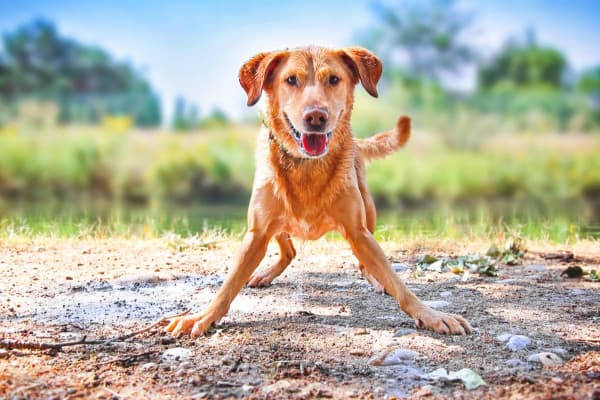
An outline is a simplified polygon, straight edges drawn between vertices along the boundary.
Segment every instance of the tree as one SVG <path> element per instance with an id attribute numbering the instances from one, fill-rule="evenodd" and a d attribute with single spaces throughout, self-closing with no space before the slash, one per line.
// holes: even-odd
<path id="1" fill-rule="evenodd" d="M 81 44 L 72 39 L 61 36 L 52 23 L 44 20 L 35 20 L 4 36 L 3 41 L 4 51 L 0 52 L 0 94 L 5 99 L 17 101 L 25 97 L 39 97 L 56 101 L 60 105 L 62 120 L 82 120 L 90 122 L 97 120 L 99 114 L 107 112 L 127 114 L 132 116 L 138 125 L 155 125 L 160 123 L 160 106 L 158 98 L 145 78 L 128 64 L 114 61 L 107 52 L 99 48 Z"/>
<path id="2" fill-rule="evenodd" d="M 199 111 L 197 106 L 193 104 L 188 105 L 183 97 L 179 96 L 175 99 L 175 105 L 172 125 L 174 130 L 179 131 L 185 131 L 194 129 L 198 128 L 200 124 Z"/>
<path id="3" fill-rule="evenodd" d="M 381 23 L 380 27 L 373 29 L 368 33 L 365 44 L 375 50 L 385 58 L 387 63 L 404 67 L 409 77 L 419 79 L 438 80 L 443 73 L 455 73 L 465 65 L 473 62 L 476 58 L 476 53 L 474 49 L 465 39 L 465 34 L 470 28 L 471 17 L 457 10 L 453 0 L 432 0 L 421 2 L 407 3 L 399 0 L 394 7 L 380 2 L 374 4 L 373 9 L 377 17 Z"/>
<path id="4" fill-rule="evenodd" d="M 480 68 L 478 74 L 478 86 L 482 89 L 489 89 L 503 83 L 513 85 L 517 87 L 548 87 L 556 90 L 561 87 L 567 66 L 567 62 L 564 56 L 557 50 L 550 47 L 545 47 L 538 45 L 533 34 L 529 33 L 528 38 L 523 45 L 515 41 L 511 41 L 494 57 Z"/>
<path id="5" fill-rule="evenodd" d="M 599 65 L 583 73 L 579 79 L 577 85 L 577 89 L 585 93 L 600 93 L 600 65 Z"/>

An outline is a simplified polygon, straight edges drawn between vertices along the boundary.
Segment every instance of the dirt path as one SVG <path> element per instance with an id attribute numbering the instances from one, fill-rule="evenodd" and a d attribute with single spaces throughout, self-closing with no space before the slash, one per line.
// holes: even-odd
<path id="1" fill-rule="evenodd" d="M 527 253 L 522 266 L 501 266 L 499 278 L 474 275 L 464 282 L 452 273 L 427 272 L 418 279 L 411 275 L 416 259 L 425 252 L 445 254 L 486 250 L 481 243 L 458 248 L 451 245 L 426 249 L 418 244 L 384 246 L 400 275 L 419 296 L 442 310 L 465 315 L 477 330 L 470 336 L 450 337 L 417 330 L 390 297 L 376 293 L 358 274 L 354 259 L 344 243 L 323 241 L 299 246 L 299 256 L 288 270 L 268 289 L 244 289 L 221 324 L 206 337 L 173 339 L 156 330 L 136 336 L 131 340 L 99 345 L 74 346 L 55 352 L 0 350 L 0 398 L 321 398 L 386 398 L 401 397 L 448 398 L 600 398 L 600 283 L 560 276 L 567 265 L 600 270 L 600 249 L 592 246 L 574 249 L 574 257 L 547 258 L 562 249 L 542 248 Z M 162 316 L 189 308 L 197 311 L 209 302 L 221 283 L 238 243 L 224 242 L 212 250 L 186 249 L 176 252 L 163 241 L 87 241 L 50 240 L 22 243 L 0 243 L 0 339 L 52 342 L 114 336 L 142 328 Z M 440 367 L 450 372 L 470 368 L 488 384 L 469 391 L 461 381 L 436 380 L 425 376 Z M 498 336 L 507 341 L 511 334 L 525 335 L 531 342 L 522 350 L 511 351 Z M 562 365 L 547 368 L 535 360 L 539 352 L 552 352 L 565 361 Z M 272 247 L 263 266 L 277 259 L 276 247 Z"/>

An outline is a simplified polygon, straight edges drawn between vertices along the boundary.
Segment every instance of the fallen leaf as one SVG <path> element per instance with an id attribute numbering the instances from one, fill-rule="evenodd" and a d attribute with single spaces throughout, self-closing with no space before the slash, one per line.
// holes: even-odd
<path id="1" fill-rule="evenodd" d="M 449 373 L 447 378 L 450 380 L 460 380 L 464 383 L 466 390 L 471 390 L 483 385 L 486 385 L 486 382 L 477 373 L 472 370 L 468 368 L 464 368 L 458 371 Z"/>

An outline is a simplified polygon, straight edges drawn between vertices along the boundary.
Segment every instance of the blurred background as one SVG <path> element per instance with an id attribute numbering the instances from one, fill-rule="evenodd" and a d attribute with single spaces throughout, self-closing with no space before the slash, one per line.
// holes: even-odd
<path id="1" fill-rule="evenodd" d="M 391 128 L 400 114 L 412 116 L 415 130 L 407 148 L 368 167 L 369 186 L 379 208 L 379 236 L 393 238 L 408 234 L 441 237 L 489 236 L 504 232 L 561 242 L 600 237 L 600 9 L 600 3 L 586 0 L 523 1 L 300 1 L 142 2 L 126 0 L 91 1 L 0 1 L 0 237 L 18 234 L 155 236 L 170 232 L 186 235 L 213 229 L 242 232 L 253 175 L 253 147 L 260 122 L 259 107 L 247 108 L 245 95 L 236 78 L 240 65 L 257 52 L 311 44 L 335 47 L 360 44 L 372 50 L 385 62 L 379 100 L 371 98 L 358 86 L 352 127 L 361 138 Z"/>

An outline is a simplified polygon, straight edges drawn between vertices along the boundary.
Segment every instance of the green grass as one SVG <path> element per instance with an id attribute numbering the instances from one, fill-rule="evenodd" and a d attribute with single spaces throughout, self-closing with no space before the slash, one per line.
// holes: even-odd
<path id="1" fill-rule="evenodd" d="M 27 204 L 14 207 L 0 219 L 0 238 L 20 238 L 29 239 L 39 237 L 74 238 L 160 238 L 174 234 L 183 237 L 211 237 L 215 236 L 239 239 L 246 228 L 246 207 L 241 205 L 226 206 L 206 205 L 167 207 L 133 207 L 102 203 L 89 207 L 72 205 L 66 208 L 61 202 L 42 206 Z M 510 236 L 517 236 L 532 240 L 539 240 L 561 243 L 575 242 L 579 240 L 599 240 L 600 230 L 589 223 L 585 203 L 574 202 L 546 204 L 502 202 L 496 203 L 480 202 L 458 207 L 450 204 L 435 203 L 427 207 L 400 209 L 380 209 L 376 234 L 378 240 L 397 242 L 419 238 L 424 240 L 441 239 L 461 241 L 477 239 L 493 240 Z M 328 238 L 341 239 L 340 234 L 329 234 Z"/>

